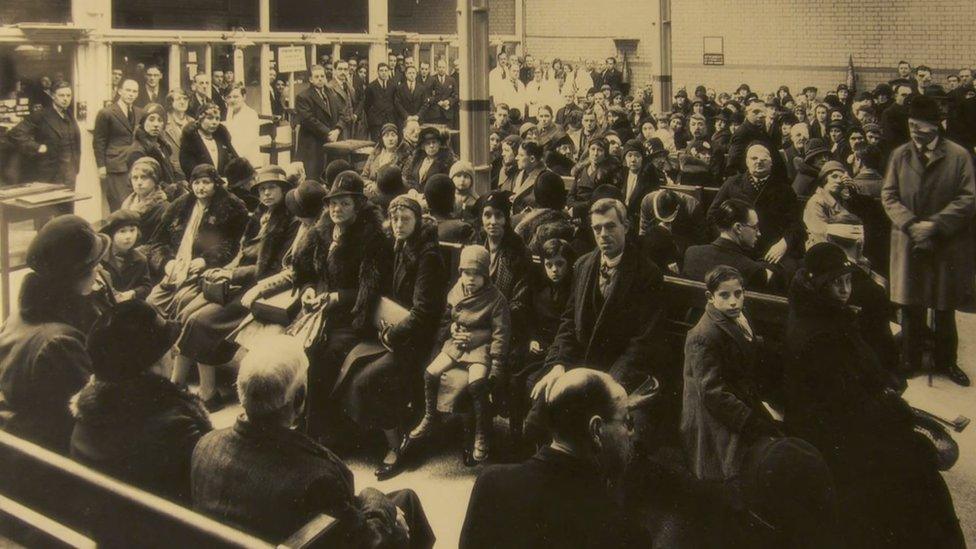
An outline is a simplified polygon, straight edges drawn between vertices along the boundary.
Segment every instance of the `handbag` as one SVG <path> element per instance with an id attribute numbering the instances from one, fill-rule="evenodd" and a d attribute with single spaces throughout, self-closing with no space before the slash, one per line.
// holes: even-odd
<path id="1" fill-rule="evenodd" d="M 215 281 L 205 278 L 201 280 L 201 288 L 203 296 L 208 302 L 220 305 L 225 305 L 230 301 L 231 291 L 230 281 L 226 279 Z"/>
<path id="2" fill-rule="evenodd" d="M 251 307 L 251 312 L 255 319 L 267 323 L 277 324 L 283 326 L 289 326 L 297 316 L 300 308 L 300 296 L 291 289 L 287 289 L 275 294 L 267 297 L 263 297 L 255 300 Z"/>

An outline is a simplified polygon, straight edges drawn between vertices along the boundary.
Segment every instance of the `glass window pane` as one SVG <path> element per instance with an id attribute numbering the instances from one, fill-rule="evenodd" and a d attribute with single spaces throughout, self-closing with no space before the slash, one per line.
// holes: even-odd
<path id="1" fill-rule="evenodd" d="M 70 19 L 70 0 L 49 0 L 15 1 L 6 0 L 0 2 L 0 25 L 34 22 L 57 23 L 67 23 Z"/>
<path id="2" fill-rule="evenodd" d="M 112 18 L 114 28 L 129 29 L 176 29 L 199 30 L 231 30 L 237 26 L 253 31 L 258 30 L 258 0 L 194 0 L 190 2 L 179 2 L 178 6 L 168 0 L 112 0 L 113 7 Z"/>
<path id="3" fill-rule="evenodd" d="M 318 28 L 325 32 L 368 32 L 368 3 L 364 0 L 357 1 L 341 0 L 271 0 L 271 31 L 312 31 Z"/>

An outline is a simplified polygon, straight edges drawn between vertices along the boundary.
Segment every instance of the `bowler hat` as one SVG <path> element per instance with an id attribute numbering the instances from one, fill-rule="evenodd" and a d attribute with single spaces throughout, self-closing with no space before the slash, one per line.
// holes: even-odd
<path id="1" fill-rule="evenodd" d="M 325 189 L 318 181 L 309 179 L 302 182 L 296 188 L 291 190 L 286 193 L 285 200 L 286 207 L 294 216 L 304 218 L 318 218 L 322 211 L 327 193 Z"/>
<path id="2" fill-rule="evenodd" d="M 153 307 L 140 300 L 129 300 L 116 305 L 98 318 L 90 330 L 87 340 L 87 350 L 91 360 L 91 368 L 97 380 L 105 382 L 118 382 L 138 376 L 154 365 L 172 348 L 180 334 L 179 322 L 164 320 Z"/>
<path id="3" fill-rule="evenodd" d="M 96 233 L 88 222 L 78 216 L 69 214 L 56 217 L 44 225 L 29 245 L 26 254 L 26 264 L 39 275 L 47 277 L 76 277 L 88 272 L 98 264 L 109 248 L 110 238 L 105 234 Z"/>
<path id="4" fill-rule="evenodd" d="M 365 184 L 361 176 L 353 170 L 342 171 L 336 178 L 329 193 L 326 197 L 327 201 L 333 199 L 348 196 L 352 196 L 365 197 L 364 190 Z"/>
<path id="5" fill-rule="evenodd" d="M 259 170 L 249 187 L 249 191 L 257 192 L 264 183 L 276 183 L 281 188 L 283 192 L 288 192 L 291 186 L 284 169 L 276 165 L 268 165 Z"/>
<path id="6" fill-rule="evenodd" d="M 848 126 L 843 120 L 833 120 L 828 123 L 827 128 L 828 130 L 836 128 L 841 130 L 846 135 Z"/>
<path id="7" fill-rule="evenodd" d="M 909 106 L 909 118 L 923 121 L 938 125 L 941 120 L 941 114 L 938 103 L 932 97 L 925 95 L 914 97 Z"/>
<path id="8" fill-rule="evenodd" d="M 648 155 L 652 157 L 660 154 L 667 155 L 668 153 L 667 149 L 665 148 L 662 140 L 656 137 L 652 137 L 646 141 L 646 146 L 648 153 Z"/>
<path id="9" fill-rule="evenodd" d="M 109 236 L 113 236 L 115 232 L 124 227 L 131 226 L 139 227 L 141 219 L 140 215 L 135 211 L 127 209 L 122 209 L 114 211 L 105 219 L 99 229 L 99 232 Z"/>

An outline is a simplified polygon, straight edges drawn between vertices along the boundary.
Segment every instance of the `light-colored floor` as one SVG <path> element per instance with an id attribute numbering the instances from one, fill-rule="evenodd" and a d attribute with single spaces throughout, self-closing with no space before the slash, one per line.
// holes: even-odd
<path id="1" fill-rule="evenodd" d="M 479 469 L 468 469 L 460 463 L 459 453 L 452 449 L 442 449 L 417 470 L 408 471 L 386 482 L 377 482 L 372 472 L 376 465 L 365 458 L 352 458 L 348 463 L 355 475 L 357 490 L 372 485 L 384 492 L 410 487 L 419 494 L 438 539 L 438 547 L 451 548 L 457 546 L 460 531 L 474 479 Z M 972 426 L 962 433 L 953 435 L 960 447 L 960 459 L 954 468 L 945 474 L 968 543 L 976 545 L 976 426 Z M 928 386 L 927 377 L 918 377 L 910 381 L 905 397 L 911 404 L 950 419 L 962 414 L 976 421 L 976 387 L 967 388 L 959 387 L 942 377 L 934 377 L 932 387 Z M 957 317 L 960 338 L 959 365 L 976 381 L 976 315 L 959 313 Z M 11 235 L 16 263 L 22 262 L 23 252 L 32 235 L 27 231 L 28 227 L 21 224 Z M 218 428 L 230 426 L 241 410 L 236 404 L 213 415 L 213 423 Z M 26 270 L 12 272 L 12 307 L 16 308 L 16 295 Z"/>

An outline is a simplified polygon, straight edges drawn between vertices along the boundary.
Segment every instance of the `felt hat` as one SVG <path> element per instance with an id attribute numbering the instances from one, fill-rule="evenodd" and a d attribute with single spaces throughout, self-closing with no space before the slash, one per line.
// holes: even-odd
<path id="1" fill-rule="evenodd" d="M 26 264 L 39 275 L 47 277 L 76 277 L 87 273 L 97 265 L 108 251 L 111 240 L 108 235 L 95 232 L 88 222 L 76 215 L 63 215 L 54 218 L 42 227 L 29 245 L 26 254 Z"/>
<path id="2" fill-rule="evenodd" d="M 474 270 L 483 276 L 488 277 L 490 269 L 490 255 L 488 251 L 484 246 L 478 245 L 470 245 L 464 247 L 460 253 L 459 264 L 458 268 L 459 272 L 465 270 Z"/>
<path id="3" fill-rule="evenodd" d="M 91 369 L 97 380 L 105 382 L 119 382 L 136 377 L 149 369 L 172 348 L 180 334 L 180 324 L 175 321 L 168 321 L 162 318 L 155 308 L 140 300 L 130 300 L 118 304 L 100 316 L 90 330 L 87 340 L 87 350 L 91 360 Z"/>
<path id="4" fill-rule="evenodd" d="M 327 191 L 318 181 L 309 179 L 302 182 L 294 189 L 287 192 L 285 196 L 285 203 L 287 208 L 294 216 L 304 218 L 318 218 L 322 212 Z"/>
<path id="5" fill-rule="evenodd" d="M 442 142 L 440 130 L 435 127 L 428 126 L 421 128 L 417 138 L 417 147 L 423 147 L 426 142 L 430 140 L 434 140 L 441 144 Z"/>
<path id="6" fill-rule="evenodd" d="M 112 237 L 116 231 L 124 227 L 131 226 L 139 227 L 141 219 L 140 215 L 135 211 L 127 209 L 121 209 L 113 212 L 105 219 L 99 228 L 99 232 Z"/>
<path id="7" fill-rule="evenodd" d="M 823 140 L 818 138 L 811 138 L 807 143 L 804 157 L 804 161 L 809 164 L 816 156 L 823 154 L 829 154 L 830 152 Z"/>
<path id="8" fill-rule="evenodd" d="M 846 168 L 841 162 L 834 160 L 829 160 L 823 164 L 819 172 L 817 180 L 821 182 L 831 173 L 837 171 L 847 172 Z"/>
<path id="9" fill-rule="evenodd" d="M 530 130 L 537 130 L 537 126 L 531 122 L 526 122 L 520 126 L 518 134 L 523 140 Z"/>
<path id="10" fill-rule="evenodd" d="M 337 175 L 334 183 L 325 199 L 329 200 L 346 196 L 352 196 L 365 197 L 364 190 L 365 185 L 364 181 L 360 175 L 354 171 L 350 170 L 346 170 Z"/>
<path id="11" fill-rule="evenodd" d="M 266 183 L 275 183 L 286 193 L 292 188 L 284 169 L 276 165 L 268 165 L 260 169 L 257 173 L 249 187 L 250 192 L 257 193 L 261 186 Z"/>
<path id="12" fill-rule="evenodd" d="M 622 156 L 626 157 L 627 154 L 631 152 L 635 152 L 639 154 L 643 158 L 646 152 L 642 144 L 636 139 L 631 139 L 624 144 L 622 148 Z"/>
<path id="13" fill-rule="evenodd" d="M 395 194 L 401 191 L 406 192 L 406 188 L 403 183 L 402 172 L 397 166 L 390 164 L 380 169 L 377 176 L 376 185 L 379 192 L 383 194 Z"/>
<path id="14" fill-rule="evenodd" d="M 938 125 L 941 120 L 941 113 L 937 101 L 931 97 L 924 95 L 913 98 L 909 106 L 909 118 L 923 121 Z"/>
<path id="15" fill-rule="evenodd" d="M 450 167 L 449 176 L 452 180 L 456 176 L 461 174 L 468 175 L 473 181 L 474 177 L 474 168 L 470 162 L 462 160 L 458 160 Z"/>
<path id="16" fill-rule="evenodd" d="M 153 114 L 160 115 L 164 123 L 167 119 L 167 111 L 163 106 L 157 103 L 149 103 L 142 108 L 138 121 L 138 125 L 141 127 L 149 116 Z"/>
<path id="17" fill-rule="evenodd" d="M 205 164 L 200 164 L 193 168 L 188 179 L 191 184 L 198 179 L 207 178 L 217 185 L 223 185 L 224 181 L 217 170 L 212 164 L 204 163 Z"/>
<path id="18" fill-rule="evenodd" d="M 653 137 L 646 141 L 646 146 L 649 156 L 653 157 L 659 155 L 659 154 L 668 155 L 668 151 L 664 146 L 663 141 L 659 138 Z"/>
<path id="19" fill-rule="evenodd" d="M 229 185 L 234 186 L 255 176 L 255 169 L 247 158 L 239 157 L 230 161 L 225 168 L 225 176 Z"/>
<path id="20" fill-rule="evenodd" d="M 805 275 L 813 287 L 818 290 L 822 288 L 828 283 L 845 274 L 852 272 L 857 268 L 850 260 L 842 248 L 835 244 L 828 242 L 822 242 L 814 245 L 808 249 L 803 259 Z"/>
<path id="21" fill-rule="evenodd" d="M 561 209 L 565 207 L 567 195 L 567 191 L 561 176 L 549 170 L 545 170 L 537 177 L 533 192 L 537 205 L 542 208 Z"/>
<path id="22" fill-rule="evenodd" d="M 456 189 L 450 177 L 445 174 L 436 174 L 427 179 L 424 189 L 424 196 L 430 211 L 442 215 L 450 215 L 454 208 L 454 204 Z"/>
<path id="23" fill-rule="evenodd" d="M 332 161 L 326 166 L 321 175 L 320 178 L 321 183 L 327 188 L 331 188 L 337 176 L 341 173 L 348 170 L 352 170 L 353 166 L 345 159 L 337 159 Z"/>

